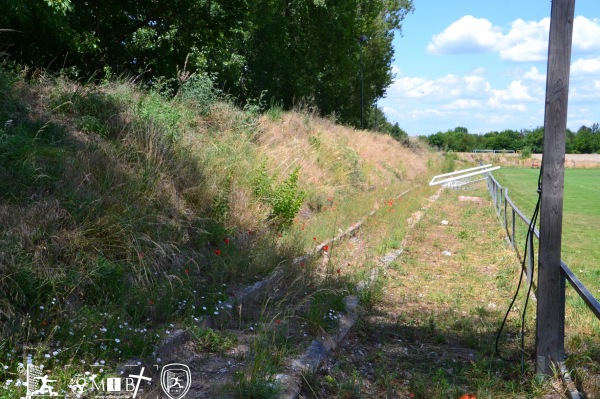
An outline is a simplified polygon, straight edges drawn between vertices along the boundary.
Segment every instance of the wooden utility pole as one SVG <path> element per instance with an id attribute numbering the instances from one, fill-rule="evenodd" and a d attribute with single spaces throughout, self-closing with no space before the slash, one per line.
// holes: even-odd
<path id="1" fill-rule="evenodd" d="M 540 217 L 539 262 L 537 294 L 536 357 L 536 373 L 540 374 L 551 375 L 553 367 L 564 360 L 564 327 L 565 305 L 564 298 L 565 280 L 561 272 L 561 247 L 566 129 L 570 67 L 575 0 L 552 0 L 549 43 L 545 111 L 542 174 L 542 187 Z"/>

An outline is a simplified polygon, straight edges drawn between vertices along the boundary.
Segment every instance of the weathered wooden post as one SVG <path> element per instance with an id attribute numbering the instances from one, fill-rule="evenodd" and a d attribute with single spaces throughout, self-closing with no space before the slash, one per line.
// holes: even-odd
<path id="1" fill-rule="evenodd" d="M 552 369 L 564 360 L 564 278 L 561 273 L 561 246 L 566 128 L 570 66 L 575 0 L 552 0 L 549 41 L 544 131 L 544 144 L 542 170 L 542 187 L 540 216 L 539 262 L 537 296 L 536 355 L 536 374 L 552 375 Z"/>

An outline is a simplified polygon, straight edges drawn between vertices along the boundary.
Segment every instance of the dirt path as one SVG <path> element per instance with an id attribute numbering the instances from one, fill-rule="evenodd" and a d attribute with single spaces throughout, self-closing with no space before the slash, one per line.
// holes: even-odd
<path id="1" fill-rule="evenodd" d="M 495 336 L 516 283 L 518 266 L 516 259 L 503 240 L 503 234 L 485 188 L 481 186 L 474 191 L 444 191 L 434 205 L 406 222 L 414 225 L 404 240 L 404 254 L 391 265 L 388 271 L 384 297 L 380 303 L 364 312 L 358 325 L 320 373 L 306 377 L 302 395 L 307 398 L 456 398 L 469 392 L 475 393 L 477 398 L 515 398 L 532 397 L 561 398 L 551 387 L 532 383 L 531 375 L 521 378 L 518 364 L 502 362 L 494 353 Z M 457 200 L 460 195 L 481 196 L 482 202 L 464 202 Z M 515 334 L 514 324 L 509 323 L 509 333 Z M 530 339 L 533 332 L 526 330 Z"/>

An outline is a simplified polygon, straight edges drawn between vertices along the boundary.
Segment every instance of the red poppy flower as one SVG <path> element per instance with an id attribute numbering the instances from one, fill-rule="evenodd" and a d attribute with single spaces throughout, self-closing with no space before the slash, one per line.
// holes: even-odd
<path id="1" fill-rule="evenodd" d="M 230 242 L 230 241 L 227 237 L 225 240 L 224 238 L 224 243 L 227 244 L 231 243 Z"/>
<path id="2" fill-rule="evenodd" d="M 221 256 L 221 251 L 220 249 L 216 249 L 215 251 L 214 249 L 214 253 L 219 256 L 220 254 Z"/>
<path id="3" fill-rule="evenodd" d="M 326 245 L 324 246 L 323 247 L 323 251 L 326 252 L 328 251 L 329 247 L 330 246 Z"/>
<path id="4" fill-rule="evenodd" d="M 280 324 L 281 322 L 278 318 L 275 322 L 276 324 Z"/>
<path id="5" fill-rule="evenodd" d="M 305 265 L 305 263 L 304 262 L 300 262 L 300 267 L 304 267 Z"/>
<path id="6" fill-rule="evenodd" d="M 187 269 L 184 270 L 185 274 L 189 274 L 189 269 L 185 268 Z"/>

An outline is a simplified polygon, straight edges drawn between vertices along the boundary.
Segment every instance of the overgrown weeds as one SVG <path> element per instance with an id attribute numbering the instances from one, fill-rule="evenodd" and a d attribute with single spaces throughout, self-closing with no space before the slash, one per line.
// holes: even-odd
<path id="1" fill-rule="evenodd" d="M 277 113 L 259 115 L 264 106 L 260 99 L 241 110 L 222 100 L 203 74 L 186 80 L 174 98 L 157 91 L 142 91 L 126 81 L 106 81 L 100 86 L 79 86 L 60 77 L 46 77 L 26 83 L 17 76 L 0 69 L 0 321 L 0 363 L 9 367 L 0 371 L 0 380 L 13 379 L 18 363 L 57 364 L 74 361 L 118 363 L 126 359 L 150 357 L 156 344 L 179 328 L 187 328 L 205 318 L 215 317 L 223 312 L 223 302 L 241 285 L 250 284 L 361 218 L 385 197 L 410 185 L 407 162 L 428 170 L 421 155 L 402 148 L 390 139 L 339 127 L 309 114 Z M 300 331 L 334 328 L 332 322 L 341 312 L 340 300 L 365 273 L 361 256 L 351 267 L 331 249 L 332 259 L 324 268 L 312 263 L 289 273 L 293 294 L 275 303 L 294 303 L 296 311 L 286 313 L 286 320 L 299 320 Z M 274 368 L 262 369 L 263 358 L 251 373 L 238 376 L 239 387 L 264 379 L 267 395 L 278 389 L 271 379 L 282 360 L 274 361 Z M 236 342 L 212 330 L 196 331 L 201 346 L 218 353 Z M 256 345 L 254 356 L 285 358 L 290 347 L 268 340 Z M 282 313 L 280 305 L 269 312 Z"/>

